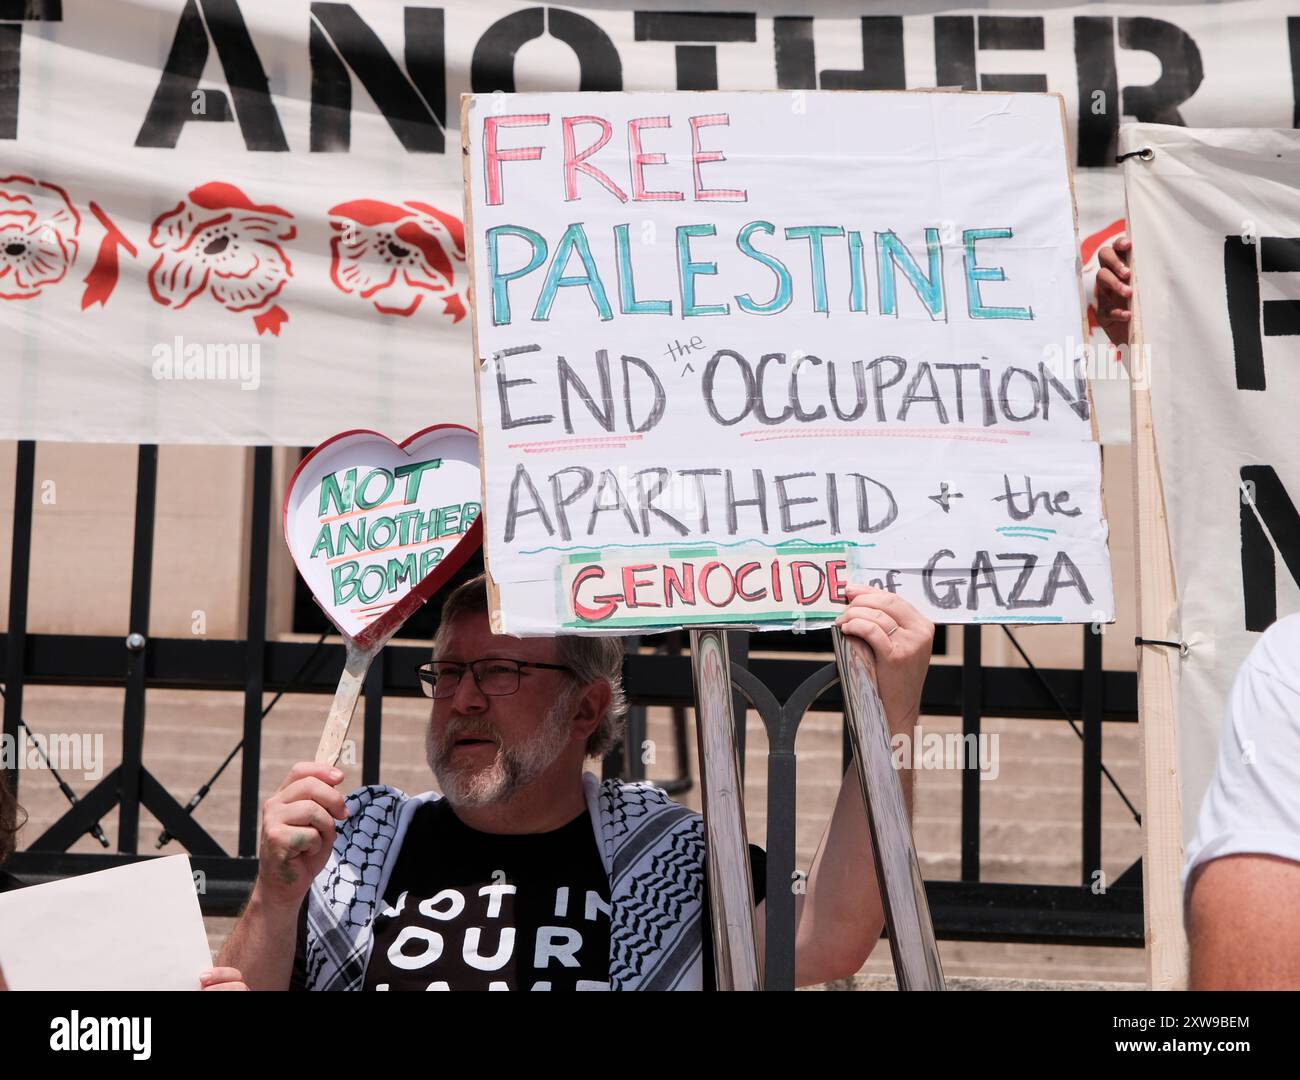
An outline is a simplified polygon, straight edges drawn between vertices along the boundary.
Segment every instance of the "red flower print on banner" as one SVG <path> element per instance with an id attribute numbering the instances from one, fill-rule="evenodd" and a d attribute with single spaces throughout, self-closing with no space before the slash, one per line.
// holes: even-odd
<path id="1" fill-rule="evenodd" d="M 291 263 L 279 243 L 296 237 L 291 214 L 278 206 L 253 204 L 238 186 L 214 181 L 197 187 L 175 209 L 157 218 L 150 233 L 150 246 L 162 250 L 147 276 L 154 301 L 179 310 L 204 292 L 232 312 L 255 312 L 253 321 L 258 333 L 278 334 L 288 315 L 274 300 L 292 275 Z"/>
<path id="2" fill-rule="evenodd" d="M 0 178 L 0 299 L 29 299 L 39 295 L 44 287 L 62 281 L 78 256 L 81 219 L 64 189 L 53 184 L 18 175 Z M 104 306 L 113 293 L 118 279 L 118 247 L 125 248 L 135 258 L 137 250 L 99 206 L 91 200 L 89 208 L 104 230 L 92 269 L 86 277 L 81 306 L 83 310 L 96 303 Z"/>
<path id="3" fill-rule="evenodd" d="M 428 292 L 443 299 L 443 312 L 457 322 L 467 313 L 456 285 L 456 274 L 464 274 L 465 252 L 464 229 L 460 220 L 423 203 L 408 201 L 401 206 L 371 199 L 360 199 L 336 205 L 329 212 L 334 235 L 331 239 L 331 279 L 340 290 L 373 302 L 375 309 L 384 315 L 411 316 Z"/>
<path id="4" fill-rule="evenodd" d="M 38 296 L 45 287 L 54 285 L 63 280 L 77 256 L 81 219 L 63 188 L 24 176 L 0 176 L 0 299 L 28 299 Z"/>
<path id="5" fill-rule="evenodd" d="M 126 238 L 96 202 L 91 201 L 88 206 L 105 231 L 92 269 L 84 280 L 86 286 L 80 306 L 84 310 L 97 303 L 105 307 L 117 283 L 119 272 L 117 247 L 121 247 L 127 250 L 133 258 L 138 256 L 137 248 Z"/>

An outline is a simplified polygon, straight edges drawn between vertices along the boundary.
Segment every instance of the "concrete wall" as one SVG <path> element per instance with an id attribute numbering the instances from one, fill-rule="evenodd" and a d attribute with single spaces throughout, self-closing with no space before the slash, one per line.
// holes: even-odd
<path id="1" fill-rule="evenodd" d="M 28 630 L 42 633 L 125 634 L 129 615 L 138 450 L 135 446 L 50 443 L 37 443 Z M 253 452 L 247 448 L 167 446 L 159 450 L 150 627 L 153 636 L 183 636 L 195 633 L 218 639 L 243 638 L 247 614 L 248 519 L 251 503 Z M 271 542 L 269 632 L 289 630 L 294 570 L 281 538 L 279 511 L 281 494 L 297 457 L 291 449 L 275 450 Z M 7 624 L 9 595 L 16 443 L 0 442 L 0 623 Z"/>

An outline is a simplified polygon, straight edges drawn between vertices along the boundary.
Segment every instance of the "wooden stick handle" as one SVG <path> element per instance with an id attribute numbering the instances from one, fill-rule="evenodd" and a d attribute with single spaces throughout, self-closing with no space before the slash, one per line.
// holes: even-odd
<path id="1" fill-rule="evenodd" d="M 335 765 L 340 754 L 370 665 L 378 650 L 361 650 L 350 641 L 346 645 L 346 661 L 314 759 L 316 763 Z"/>
<path id="2" fill-rule="evenodd" d="M 727 641 L 723 629 L 691 628 L 690 636 L 696 704 L 699 765 L 705 836 L 706 873 L 709 886 L 710 909 L 703 914 L 712 924 L 716 983 L 719 990 L 761 990 L 762 966 L 757 950 L 750 860 L 733 714 L 733 697 Z"/>
<path id="3" fill-rule="evenodd" d="M 874 666 L 868 659 L 869 650 L 857 648 L 837 627 L 832 629 L 832 641 L 841 683 L 845 718 L 868 819 L 879 892 L 899 991 L 946 989 L 940 957 L 898 771 L 893 766 L 888 720 L 877 691 Z"/>

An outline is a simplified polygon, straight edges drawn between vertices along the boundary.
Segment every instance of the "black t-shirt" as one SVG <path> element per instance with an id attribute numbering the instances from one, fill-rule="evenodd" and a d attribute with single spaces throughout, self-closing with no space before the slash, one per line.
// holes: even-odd
<path id="1" fill-rule="evenodd" d="M 25 887 L 27 883 L 16 877 L 4 870 L 0 870 L 0 892 L 11 891 Z"/>
<path id="2" fill-rule="evenodd" d="M 585 811 L 560 828 L 543 834 L 504 835 L 479 832 L 462 823 L 445 799 L 421 805 L 410 823 L 374 924 L 374 942 L 363 988 L 395 990 L 607 990 L 608 984 L 610 889 L 589 814 Z M 715 986 L 707 885 L 702 915 L 705 988 Z M 306 904 L 300 914 L 292 989 L 305 984 Z M 756 902 L 764 897 L 765 853 L 755 845 L 749 845 Z"/>
<path id="3" fill-rule="evenodd" d="M 445 799 L 421 806 L 413 818 L 385 892 L 386 908 L 375 917 L 374 943 L 363 989 L 572 990 L 608 990 L 609 886 L 586 810 L 562 827 L 542 834 L 509 835 L 480 833 L 460 822 Z"/>

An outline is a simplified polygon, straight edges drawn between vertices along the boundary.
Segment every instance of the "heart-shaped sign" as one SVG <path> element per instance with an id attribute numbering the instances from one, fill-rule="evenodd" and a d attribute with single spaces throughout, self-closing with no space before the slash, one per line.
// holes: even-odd
<path id="1" fill-rule="evenodd" d="M 482 542 L 478 433 L 462 425 L 441 424 L 428 427 L 398 444 L 378 432 L 349 430 L 324 441 L 303 459 L 287 486 L 283 511 L 284 533 L 292 558 L 319 606 L 346 638 L 363 650 L 386 641 L 429 597 L 455 573 Z"/>

